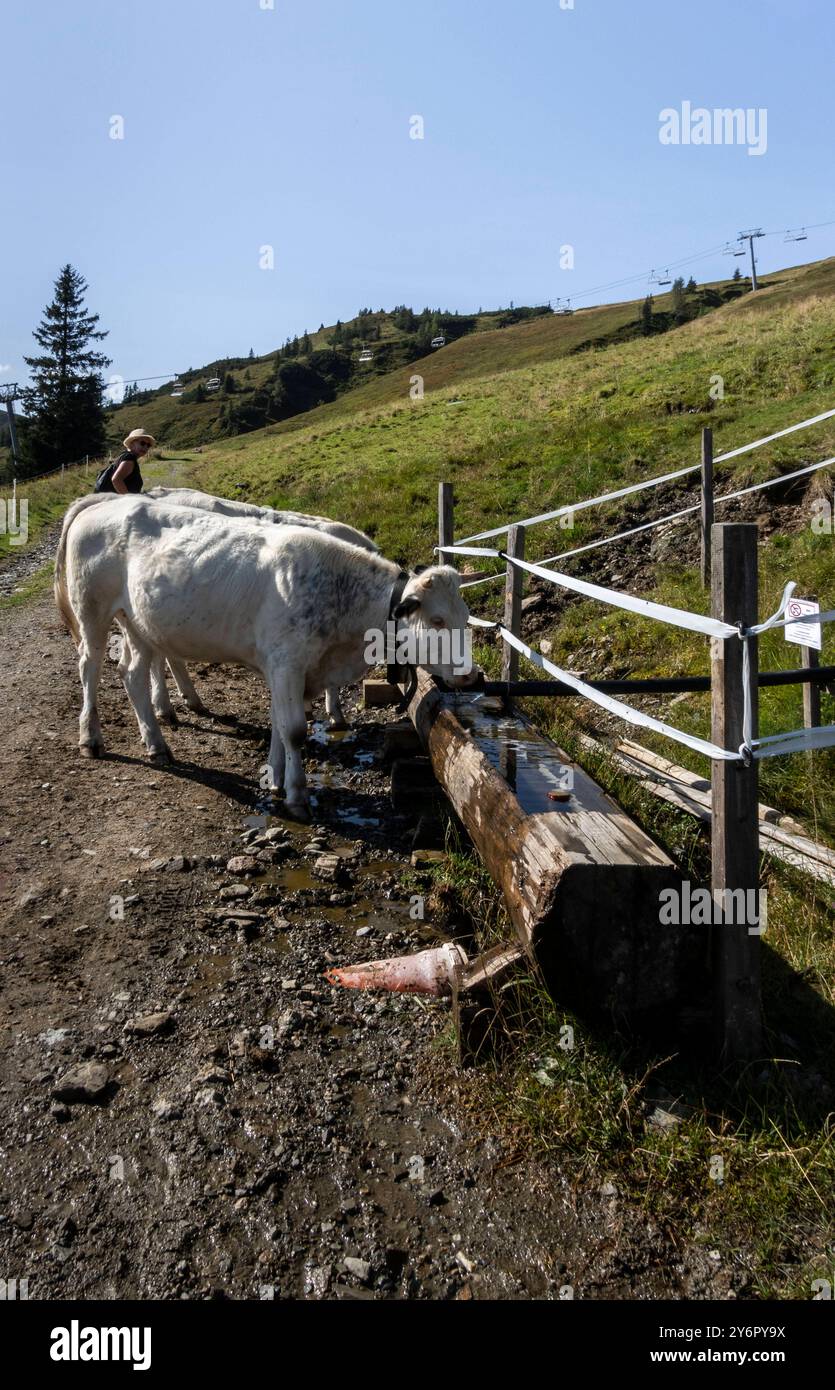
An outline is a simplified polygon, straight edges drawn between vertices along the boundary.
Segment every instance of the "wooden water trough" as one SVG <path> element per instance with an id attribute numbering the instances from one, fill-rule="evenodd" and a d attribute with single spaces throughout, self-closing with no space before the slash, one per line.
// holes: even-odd
<path id="1" fill-rule="evenodd" d="M 695 982 L 705 973 L 707 956 L 704 927 L 660 925 L 661 891 L 680 888 L 681 878 L 673 862 L 584 771 L 518 713 L 497 712 L 498 701 L 479 695 L 445 694 L 422 671 L 408 711 L 436 777 L 501 892 L 524 953 L 538 966 L 551 993 L 565 1003 L 636 1026 L 668 1027 L 693 998 Z"/>

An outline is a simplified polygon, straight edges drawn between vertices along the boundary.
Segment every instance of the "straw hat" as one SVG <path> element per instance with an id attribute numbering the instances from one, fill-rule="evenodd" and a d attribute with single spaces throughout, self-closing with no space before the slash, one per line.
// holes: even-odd
<path id="1" fill-rule="evenodd" d="M 133 429 L 123 441 L 123 447 L 129 449 L 131 444 L 139 440 L 147 440 L 153 447 L 156 443 L 154 437 L 147 432 L 141 429 Z"/>

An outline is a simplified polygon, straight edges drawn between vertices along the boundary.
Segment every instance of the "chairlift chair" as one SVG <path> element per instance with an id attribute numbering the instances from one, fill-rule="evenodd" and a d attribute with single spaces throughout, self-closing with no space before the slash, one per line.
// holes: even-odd
<path id="1" fill-rule="evenodd" d="M 206 382 L 206 390 L 212 392 L 220 389 L 221 385 L 221 381 L 219 377 L 213 377 Z"/>
<path id="2" fill-rule="evenodd" d="M 170 393 L 171 397 L 181 397 L 184 392 L 184 385 L 178 378 L 173 384 Z"/>
<path id="3" fill-rule="evenodd" d="M 784 240 L 786 242 L 791 242 L 800 241 L 808 239 L 807 233 L 805 232 L 805 228 L 802 228 L 798 231 L 787 230 Z"/>
<path id="4" fill-rule="evenodd" d="M 365 346 L 360 353 L 358 359 L 360 363 L 368 363 L 372 361 L 374 356 L 373 351 Z"/>
<path id="5" fill-rule="evenodd" d="M 433 349 L 445 346 L 446 340 L 444 335 L 440 334 L 433 338 L 430 345 Z"/>

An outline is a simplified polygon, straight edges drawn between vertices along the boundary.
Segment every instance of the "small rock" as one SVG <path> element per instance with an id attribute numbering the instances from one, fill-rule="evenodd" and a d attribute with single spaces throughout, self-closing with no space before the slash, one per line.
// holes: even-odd
<path id="1" fill-rule="evenodd" d="M 141 1037 L 146 1037 L 171 1032 L 174 1026 L 174 1019 L 171 1013 L 166 1011 L 162 1011 L 138 1017 L 125 1023 L 125 1031 Z"/>
<path id="2" fill-rule="evenodd" d="M 408 1174 L 410 1181 L 414 1182 L 423 1183 L 425 1176 L 425 1160 L 422 1155 L 413 1155 L 408 1161 Z"/>
<path id="3" fill-rule="evenodd" d="M 154 1115 L 159 1119 L 164 1121 L 175 1120 L 182 1118 L 182 1109 L 174 1102 L 164 1097 L 160 1097 L 153 1104 L 151 1108 Z"/>
<path id="4" fill-rule="evenodd" d="M 165 869 L 169 861 L 164 858 L 154 858 L 140 864 L 140 873 L 163 871 Z"/>
<path id="5" fill-rule="evenodd" d="M 54 1099 L 70 1103 L 92 1103 L 102 1098 L 110 1082 L 110 1072 L 104 1064 L 89 1060 L 69 1070 L 58 1082 L 52 1092 Z"/>
<path id="6" fill-rule="evenodd" d="M 647 1118 L 648 1127 L 661 1132 L 668 1132 L 676 1129 L 682 1122 L 682 1117 L 656 1106 Z"/>
<path id="7" fill-rule="evenodd" d="M 225 887 L 220 890 L 219 896 L 221 900 L 225 901 L 245 899 L 250 896 L 252 890 L 249 886 L 242 884 L 233 884 Z"/>
<path id="8" fill-rule="evenodd" d="M 343 1260 L 343 1266 L 347 1272 L 356 1278 L 362 1283 L 368 1283 L 371 1275 L 371 1266 L 369 1262 L 360 1258 L 348 1257 Z"/>
<path id="9" fill-rule="evenodd" d="M 262 871 L 262 867 L 254 856 L 250 855 L 238 855 L 229 859 L 226 865 L 227 872 L 234 874 L 238 874 L 257 873 Z"/>

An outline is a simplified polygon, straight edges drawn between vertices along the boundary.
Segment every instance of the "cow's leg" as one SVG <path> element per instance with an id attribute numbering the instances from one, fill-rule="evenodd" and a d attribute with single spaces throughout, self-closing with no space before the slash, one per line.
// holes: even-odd
<path id="1" fill-rule="evenodd" d="M 152 702 L 158 721 L 172 727 L 177 727 L 178 723 L 177 715 L 171 702 L 166 680 L 165 658 L 159 653 L 155 652 L 151 660 L 150 671 Z"/>
<path id="2" fill-rule="evenodd" d="M 141 737 L 150 757 L 168 761 L 172 757 L 157 720 L 151 695 L 151 668 L 156 655 L 149 645 L 131 633 L 130 642 L 126 644 L 126 663 L 121 675 L 136 716 Z"/>
<path id="3" fill-rule="evenodd" d="M 278 792 L 282 790 L 284 782 L 286 760 L 284 743 L 279 728 L 275 700 L 271 697 L 271 740 L 268 758 L 269 788 Z"/>
<path id="4" fill-rule="evenodd" d="M 349 727 L 341 706 L 340 697 L 340 687 L 336 685 L 327 685 L 325 693 L 325 703 L 328 720 L 331 728 L 337 730 L 343 730 Z"/>
<path id="5" fill-rule="evenodd" d="M 173 676 L 179 693 L 190 710 L 195 713 L 204 716 L 210 716 L 210 711 L 205 705 L 197 692 L 189 673 L 185 662 L 174 658 L 169 658 L 168 665 Z"/>
<path id="6" fill-rule="evenodd" d="M 296 679 L 283 668 L 274 667 L 269 672 L 273 729 L 270 750 L 270 771 L 277 782 L 280 762 L 277 743 L 282 742 L 285 754 L 284 779 L 286 808 L 293 814 L 306 819 L 308 815 L 308 797 L 302 757 L 307 731 L 305 712 L 303 674 Z"/>
<path id="7" fill-rule="evenodd" d="M 109 622 L 101 626 L 80 620 L 81 637 L 79 647 L 79 672 L 83 693 L 83 701 L 79 724 L 79 749 L 82 756 L 93 758 L 101 756 L 104 747 L 96 699 L 98 684 L 106 651 Z"/>

